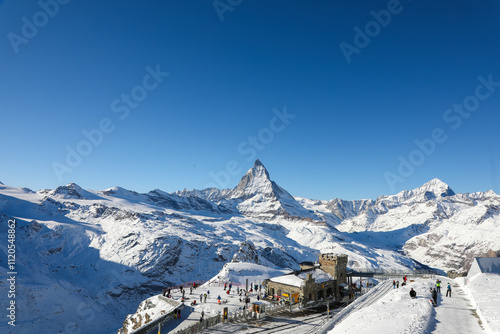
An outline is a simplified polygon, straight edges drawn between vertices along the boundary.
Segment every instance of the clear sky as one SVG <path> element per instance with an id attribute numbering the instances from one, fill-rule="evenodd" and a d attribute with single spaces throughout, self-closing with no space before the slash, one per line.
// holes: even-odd
<path id="1" fill-rule="evenodd" d="M 132 1 L 0 0 L 0 125 L 0 180 L 7 185 L 43 189 L 74 182 L 87 189 L 101 190 L 117 185 L 140 192 L 202 188 L 211 185 L 233 188 L 258 157 L 268 169 L 273 180 L 294 195 L 318 199 L 360 199 L 412 189 L 436 177 L 442 180 L 458 193 L 492 190 L 500 194 L 500 24 L 500 3 L 496 0 L 474 1 L 284 1 L 226 0 Z"/>

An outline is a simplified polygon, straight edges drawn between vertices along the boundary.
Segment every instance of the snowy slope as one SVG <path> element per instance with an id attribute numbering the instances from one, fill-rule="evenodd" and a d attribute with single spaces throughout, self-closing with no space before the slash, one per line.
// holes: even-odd
<path id="1" fill-rule="evenodd" d="M 461 278 L 457 279 L 461 284 L 476 311 L 483 323 L 486 333 L 500 333 L 500 275 L 498 274 L 484 273 L 486 274 L 478 274 L 470 278 L 471 279 Z"/>
<path id="2" fill-rule="evenodd" d="M 372 333 L 411 334 L 421 334 L 425 333 L 434 312 L 433 307 L 428 300 L 432 297 L 429 291 L 429 282 L 417 281 L 399 288 L 391 290 L 378 301 L 360 310 L 351 314 L 344 320 L 335 326 L 328 334 L 336 334 L 340 333 L 347 334 Z M 417 293 L 417 299 L 410 298 L 409 292 L 412 287 Z"/>
<path id="3" fill-rule="evenodd" d="M 499 234 L 499 196 L 492 192 L 454 195 L 446 184 L 435 179 L 417 189 L 392 196 L 382 196 L 375 200 L 346 201 L 342 200 L 323 201 L 295 198 L 274 182 L 261 162 L 257 161 L 235 188 L 223 190 L 211 189 L 176 192 L 172 194 L 157 190 L 142 194 L 118 187 L 98 191 L 86 190 L 75 184 L 34 192 L 28 189 L 0 185 L 0 238 L 7 240 L 7 221 L 15 218 L 18 224 L 19 307 L 30 310 L 19 315 L 17 333 L 32 333 L 38 325 L 56 332 L 80 329 L 84 333 L 106 333 L 119 327 L 127 314 L 132 314 L 141 301 L 160 292 L 166 286 L 197 280 L 207 280 L 218 274 L 225 264 L 232 261 L 256 263 L 276 270 L 297 269 L 300 261 L 316 261 L 319 252 L 346 253 L 349 257 L 348 267 L 355 269 L 370 269 L 405 270 L 422 266 L 414 260 L 439 269 L 461 268 L 468 263 L 462 259 L 481 255 L 490 249 L 498 250 L 500 245 L 493 236 Z M 5 259 L 0 259 L 0 272 L 7 273 Z M 6 282 L 0 282 L 1 291 L 6 290 Z"/>
<path id="4" fill-rule="evenodd" d="M 443 294 L 438 294 L 436 308 L 430 302 L 431 297 L 430 288 L 435 288 L 435 281 L 427 278 L 416 278 L 406 286 L 395 289 L 391 288 L 388 293 L 372 304 L 364 308 L 354 308 L 350 314 L 332 328 L 328 324 L 322 332 L 333 334 L 341 333 L 345 334 L 372 333 L 416 334 L 433 333 L 437 334 L 458 333 L 476 334 L 485 333 L 498 333 L 498 328 L 490 328 L 489 325 L 498 325 L 498 307 L 490 309 L 486 317 L 481 317 L 482 325 L 474 313 L 475 305 L 473 309 L 470 303 L 476 298 L 480 303 L 497 306 L 499 301 L 498 296 L 498 285 L 494 285 L 498 280 L 477 288 L 474 292 L 467 295 L 463 293 L 462 289 L 456 280 L 449 280 L 444 277 L 438 277 L 444 282 L 450 282 L 453 286 L 453 297 L 447 297 Z M 412 287 L 417 293 L 417 298 L 412 300 L 408 294 Z M 484 293 L 490 291 L 489 296 Z M 486 332 L 481 328 L 485 326 Z M 480 313 L 479 309 L 475 310 Z"/>
<path id="5" fill-rule="evenodd" d="M 448 185 L 439 180 L 435 179 L 418 188 L 391 196 L 380 196 L 372 204 L 368 201 L 337 202 L 335 217 L 346 217 L 334 224 L 337 229 L 358 242 L 378 248 L 403 250 L 406 255 L 426 265 L 444 270 L 453 269 L 466 270 L 475 256 L 481 256 L 492 250 L 500 250 L 500 240 L 494 236 L 500 234 L 500 197 L 492 191 L 468 194 L 455 194 Z M 326 207 L 325 203 L 319 203 L 315 206 L 308 203 L 307 208 L 313 210 L 324 211 Z M 339 211 L 339 207 L 346 208 Z M 325 212 L 325 216 L 331 213 Z M 342 215 L 337 213 L 343 211 Z"/>

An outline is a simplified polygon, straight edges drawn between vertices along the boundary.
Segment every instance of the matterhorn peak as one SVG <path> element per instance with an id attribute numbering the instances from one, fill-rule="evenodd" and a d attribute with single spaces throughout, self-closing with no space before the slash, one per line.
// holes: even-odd
<path id="1" fill-rule="evenodd" d="M 256 159 L 254 163 L 254 168 L 258 167 L 260 166 L 265 168 L 261 161 L 258 159 Z"/>
<path id="2" fill-rule="evenodd" d="M 254 174 L 260 174 L 267 178 L 268 179 L 270 179 L 268 171 L 259 159 L 257 159 L 254 163 L 254 167 L 247 172 L 248 175 L 248 172 L 253 171 Z"/>
<path id="3" fill-rule="evenodd" d="M 232 190 L 231 198 L 240 198 L 247 199 L 256 195 L 261 195 L 273 198 L 285 197 L 293 199 L 291 195 L 271 180 L 268 172 L 260 160 L 257 159 L 252 168 L 248 170 L 246 174 L 242 178 L 236 188 Z"/>

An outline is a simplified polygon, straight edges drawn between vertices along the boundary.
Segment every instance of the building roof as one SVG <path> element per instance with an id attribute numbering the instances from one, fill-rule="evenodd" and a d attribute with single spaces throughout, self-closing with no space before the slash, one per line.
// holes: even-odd
<path id="1" fill-rule="evenodd" d="M 477 258 L 478 264 L 481 269 L 482 273 L 500 273 L 500 258 L 498 257 L 496 258 Z"/>
<path id="2" fill-rule="evenodd" d="M 479 258 L 475 258 L 468 275 L 470 277 L 475 275 L 479 273 L 493 273 L 500 274 L 500 259 L 499 257 L 493 258 L 481 258 L 477 257 Z"/>
<path id="3" fill-rule="evenodd" d="M 314 279 L 316 283 L 321 283 L 329 281 L 334 279 L 332 276 L 323 270 L 318 268 L 309 270 L 301 271 L 297 273 L 288 274 L 276 277 L 270 279 L 270 281 L 287 285 L 298 287 L 300 287 L 307 278 L 307 274 L 310 273 L 312 274 L 312 278 Z"/>

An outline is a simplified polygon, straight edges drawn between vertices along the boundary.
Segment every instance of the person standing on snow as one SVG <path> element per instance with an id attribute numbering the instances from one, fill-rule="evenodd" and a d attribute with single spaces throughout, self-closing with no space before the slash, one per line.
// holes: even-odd
<path id="1" fill-rule="evenodd" d="M 412 287 L 410 292 L 410 294 L 409 292 L 411 298 L 416 298 L 416 292 Z"/>
<path id="2" fill-rule="evenodd" d="M 449 282 L 447 285 L 447 289 L 446 296 L 447 298 L 449 293 L 449 297 L 451 297 L 451 286 Z"/>
<path id="3" fill-rule="evenodd" d="M 393 281 L 393 289 L 395 289 L 396 285 L 396 283 L 394 279 Z"/>
<path id="4" fill-rule="evenodd" d="M 437 289 L 437 293 L 441 293 L 440 289 L 441 283 L 439 280 L 437 280 L 436 285 Z"/>
<path id="5" fill-rule="evenodd" d="M 432 297 L 434 304 L 434 306 L 437 306 L 437 293 L 436 289 L 433 289 L 432 293 Z"/>
<path id="6" fill-rule="evenodd" d="M 399 288 L 399 281 L 396 281 L 396 288 Z"/>

